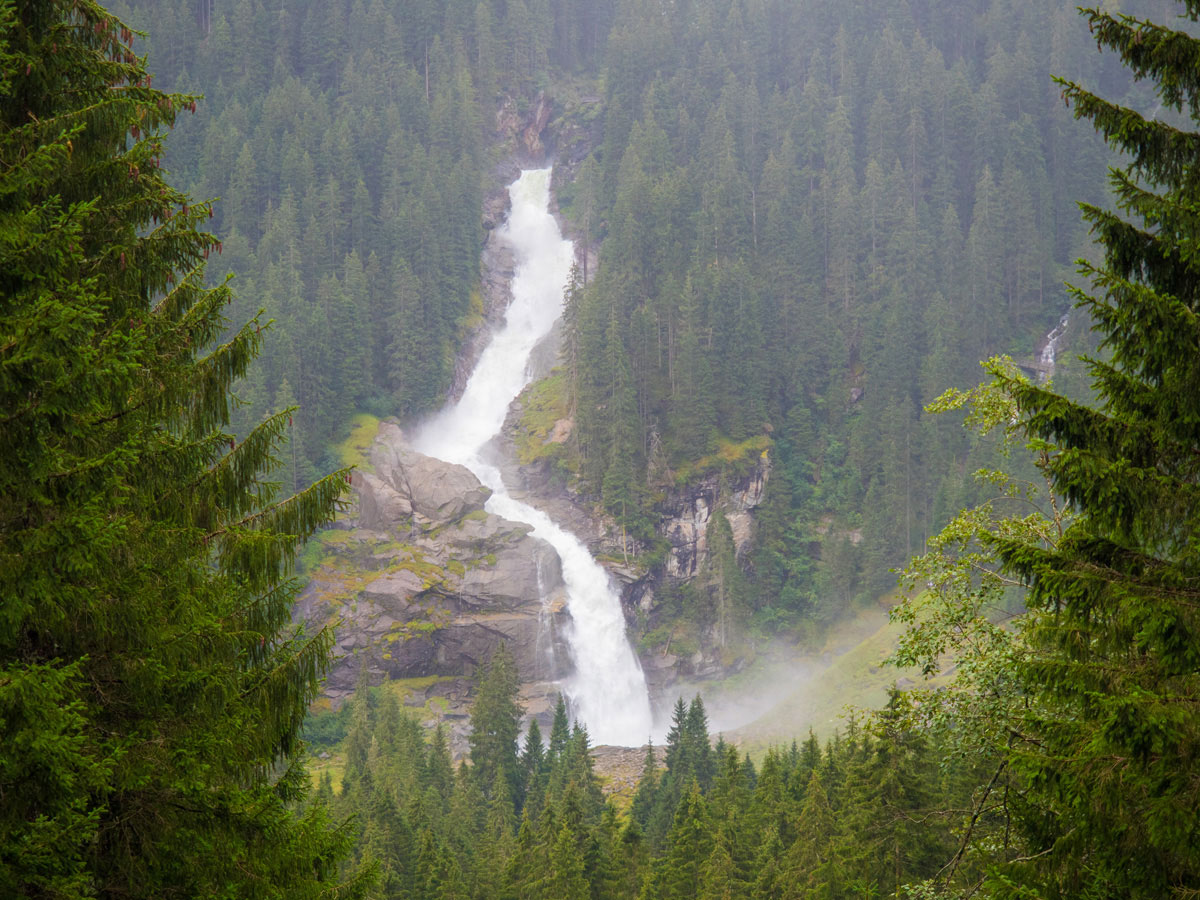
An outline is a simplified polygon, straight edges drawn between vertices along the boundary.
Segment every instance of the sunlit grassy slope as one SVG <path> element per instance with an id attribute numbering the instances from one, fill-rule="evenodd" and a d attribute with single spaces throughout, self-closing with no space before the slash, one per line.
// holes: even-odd
<path id="1" fill-rule="evenodd" d="M 886 701 L 888 687 L 899 681 L 902 685 L 918 680 L 920 675 L 882 663 L 895 647 L 902 627 L 889 623 L 883 610 L 869 610 L 833 630 L 819 653 L 762 667 L 724 685 L 709 704 L 717 711 L 714 724 L 720 726 L 720 712 L 741 702 L 761 712 L 751 720 L 723 733 L 756 758 L 773 745 L 790 744 L 793 739 L 802 740 L 810 728 L 823 740 L 845 726 L 847 711 L 877 709 Z"/>

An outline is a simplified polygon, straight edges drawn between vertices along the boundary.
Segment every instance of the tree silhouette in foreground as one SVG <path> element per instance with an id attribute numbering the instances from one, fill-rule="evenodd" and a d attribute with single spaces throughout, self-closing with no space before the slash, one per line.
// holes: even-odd
<path id="1" fill-rule="evenodd" d="M 1002 878 L 1012 896 L 1157 898 L 1195 895 L 1200 885 L 1200 618 L 1200 266 L 1197 262 L 1200 136 L 1110 102 L 1071 82 L 1063 82 L 1064 99 L 1129 161 L 1109 172 L 1117 210 L 1081 207 L 1105 255 L 1099 266 L 1081 265 L 1096 294 L 1075 291 L 1102 338 L 1103 358 L 1088 361 L 1098 404 L 1087 406 L 1016 378 L 1003 379 L 1026 417 L 1028 432 L 1049 444 L 1046 471 L 1078 515 L 1059 540 L 1049 543 L 1000 538 L 997 546 L 1007 566 L 1029 583 L 1028 604 L 1038 612 L 1019 675 L 1034 703 L 1013 746 L 1013 763 L 1029 783 L 1021 818 L 1029 843 L 1028 859 L 1009 868 Z M 1083 12 L 1100 47 L 1116 52 L 1135 77 L 1152 80 L 1164 108 L 1200 120 L 1200 41 L 1179 30 L 1091 8 Z M 1186 0 L 1182 14 L 1193 23 L 1200 17 L 1200 1 Z"/>
<path id="2" fill-rule="evenodd" d="M 351 836 L 329 825 L 321 804 L 297 812 L 307 788 L 297 733 L 330 656 L 329 634 L 304 635 L 289 624 L 296 583 L 290 576 L 297 544 L 331 519 L 346 478 L 342 471 L 285 500 L 261 475 L 270 469 L 292 411 L 281 411 L 235 442 L 226 430 L 233 401 L 229 385 L 246 371 L 263 342 L 259 321 L 227 330 L 228 285 L 204 288 L 204 261 L 221 242 L 199 229 L 211 210 L 170 188 L 160 168 L 164 132 L 196 99 L 155 90 L 125 26 L 91 0 L 18 0 L 0 4 L 0 579 L 0 895 L 8 897 L 311 897 L 360 894 L 361 883 L 341 883 L 339 869 Z"/>

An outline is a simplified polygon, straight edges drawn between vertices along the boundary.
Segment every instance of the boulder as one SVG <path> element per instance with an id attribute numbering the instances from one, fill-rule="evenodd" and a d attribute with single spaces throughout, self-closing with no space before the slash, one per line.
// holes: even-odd
<path id="1" fill-rule="evenodd" d="M 481 511 L 492 491 L 481 484 L 471 471 L 463 466 L 434 459 L 409 450 L 400 460 L 400 465 L 394 471 L 396 478 L 408 487 L 410 500 L 414 513 L 435 525 L 447 524 L 475 511 Z"/>
<path id="2" fill-rule="evenodd" d="M 366 504 L 376 509 L 380 503 L 391 503 L 393 508 L 402 508 L 405 502 L 421 524 L 436 526 L 453 522 L 474 511 L 481 511 L 491 492 L 464 466 L 439 460 L 417 452 L 407 445 L 400 429 L 391 423 L 382 423 L 370 454 L 370 461 L 375 469 L 376 477 L 360 479 L 360 520 L 365 527 L 370 527 L 362 518 Z M 374 488 L 378 484 L 391 489 L 400 501 Z M 371 490 L 369 502 L 363 490 Z"/>
<path id="3" fill-rule="evenodd" d="M 358 522 L 361 527 L 379 531 L 393 530 L 411 518 L 413 511 L 410 499 L 396 491 L 393 487 L 374 475 L 366 472 L 356 471 L 352 477 L 352 485 L 357 493 Z"/>

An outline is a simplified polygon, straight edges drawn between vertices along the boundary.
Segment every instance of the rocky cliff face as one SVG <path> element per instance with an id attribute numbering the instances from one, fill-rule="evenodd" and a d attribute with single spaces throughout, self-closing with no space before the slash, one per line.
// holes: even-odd
<path id="1" fill-rule="evenodd" d="M 738 558 L 742 560 L 753 539 L 754 529 L 753 511 L 762 501 L 770 471 L 769 457 L 765 454 L 760 457 L 750 473 L 730 479 L 726 476 L 711 474 L 668 493 L 659 508 L 663 516 L 661 530 L 671 546 L 665 565 L 665 574 L 674 578 L 693 578 L 703 570 L 708 560 L 708 525 L 712 515 L 719 507 L 730 524 Z"/>
<path id="2" fill-rule="evenodd" d="M 326 554 L 300 598 L 298 615 L 313 623 L 335 622 L 337 664 L 327 681 L 327 694 L 337 699 L 352 691 L 360 666 L 365 663 L 374 680 L 434 675 L 467 676 L 503 641 L 514 652 L 523 682 L 543 682 L 561 677 L 562 654 L 555 652 L 565 613 L 565 592 L 558 559 L 551 546 L 529 534 L 530 527 L 489 514 L 482 508 L 490 492 L 466 468 L 427 457 L 409 448 L 399 427 L 384 422 L 369 454 L 373 471 L 356 473 L 353 482 L 355 506 L 340 528 L 324 536 Z"/>
<path id="3" fill-rule="evenodd" d="M 752 546 L 755 526 L 754 511 L 763 500 L 770 474 L 770 454 L 764 451 L 747 471 L 709 474 L 668 491 L 658 507 L 661 516 L 659 530 L 670 546 L 660 570 L 632 587 L 643 623 L 649 629 L 658 625 L 662 617 L 659 598 L 666 583 L 705 579 L 710 575 L 710 521 L 719 511 L 729 524 L 737 559 L 741 564 Z M 673 652 L 671 642 L 644 653 L 643 663 L 652 686 L 663 692 L 677 679 L 701 679 L 718 678 L 740 669 L 747 660 L 735 652 L 731 655 L 714 633 L 703 635 L 699 646 L 685 653 Z"/>
<path id="4" fill-rule="evenodd" d="M 489 492 L 466 468 L 421 455 L 410 447 L 398 425 L 382 423 L 369 453 L 370 470 L 354 474 L 352 510 L 323 540 L 325 553 L 298 602 L 298 616 L 315 624 L 335 623 L 337 664 L 327 680 L 326 693 L 336 701 L 350 693 L 364 663 L 373 681 L 434 676 L 466 678 L 504 641 L 515 654 L 530 709 L 539 710 L 570 666 L 559 637 L 567 621 L 565 589 L 556 553 L 544 542 L 530 535 L 530 528 L 484 511 Z M 709 521 L 718 510 L 728 519 L 739 557 L 753 541 L 754 510 L 762 500 L 770 474 L 769 457 L 764 453 L 746 473 L 706 476 L 667 492 L 659 505 L 660 531 L 670 546 L 661 564 L 648 568 L 634 555 L 627 558 L 617 528 L 590 503 L 570 491 L 541 465 L 509 466 L 506 479 L 523 487 L 522 499 L 542 508 L 581 536 L 623 587 L 624 610 L 636 640 L 659 624 L 665 585 L 705 576 L 709 555 Z M 708 640 L 684 652 L 670 643 L 640 651 L 652 691 L 662 696 L 680 679 L 720 677 L 740 664 Z M 567 421 L 550 433 L 569 432 Z"/>

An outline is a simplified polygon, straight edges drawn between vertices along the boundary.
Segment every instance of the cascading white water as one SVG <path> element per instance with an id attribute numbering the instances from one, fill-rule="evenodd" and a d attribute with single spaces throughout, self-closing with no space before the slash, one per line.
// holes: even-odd
<path id="1" fill-rule="evenodd" d="M 1040 355 L 1041 370 L 1039 374 L 1039 383 L 1044 383 L 1053 377 L 1057 355 L 1058 345 L 1066 330 L 1069 323 L 1070 313 L 1068 312 L 1061 317 L 1057 325 L 1046 335 L 1046 343 Z"/>
<path id="2" fill-rule="evenodd" d="M 593 742 L 641 746 L 650 735 L 652 719 L 645 677 L 627 639 L 620 598 L 607 574 L 577 538 L 554 523 L 547 515 L 509 496 L 498 468 L 482 459 L 483 448 L 500 430 L 510 403 L 529 381 L 528 360 L 536 344 L 549 332 L 561 311 L 562 297 L 574 255 L 573 244 L 563 238 L 555 220 L 548 210 L 550 170 L 526 170 L 509 188 L 511 210 L 500 235 L 512 245 L 517 263 L 511 288 L 513 297 L 503 325 L 483 353 L 458 403 L 448 405 L 420 429 L 413 446 L 428 455 L 467 466 L 493 492 L 486 509 L 509 520 L 532 524 L 533 534 L 552 545 L 560 557 L 571 619 L 566 636 L 575 670 L 563 686 L 577 719 L 585 723 Z"/>

